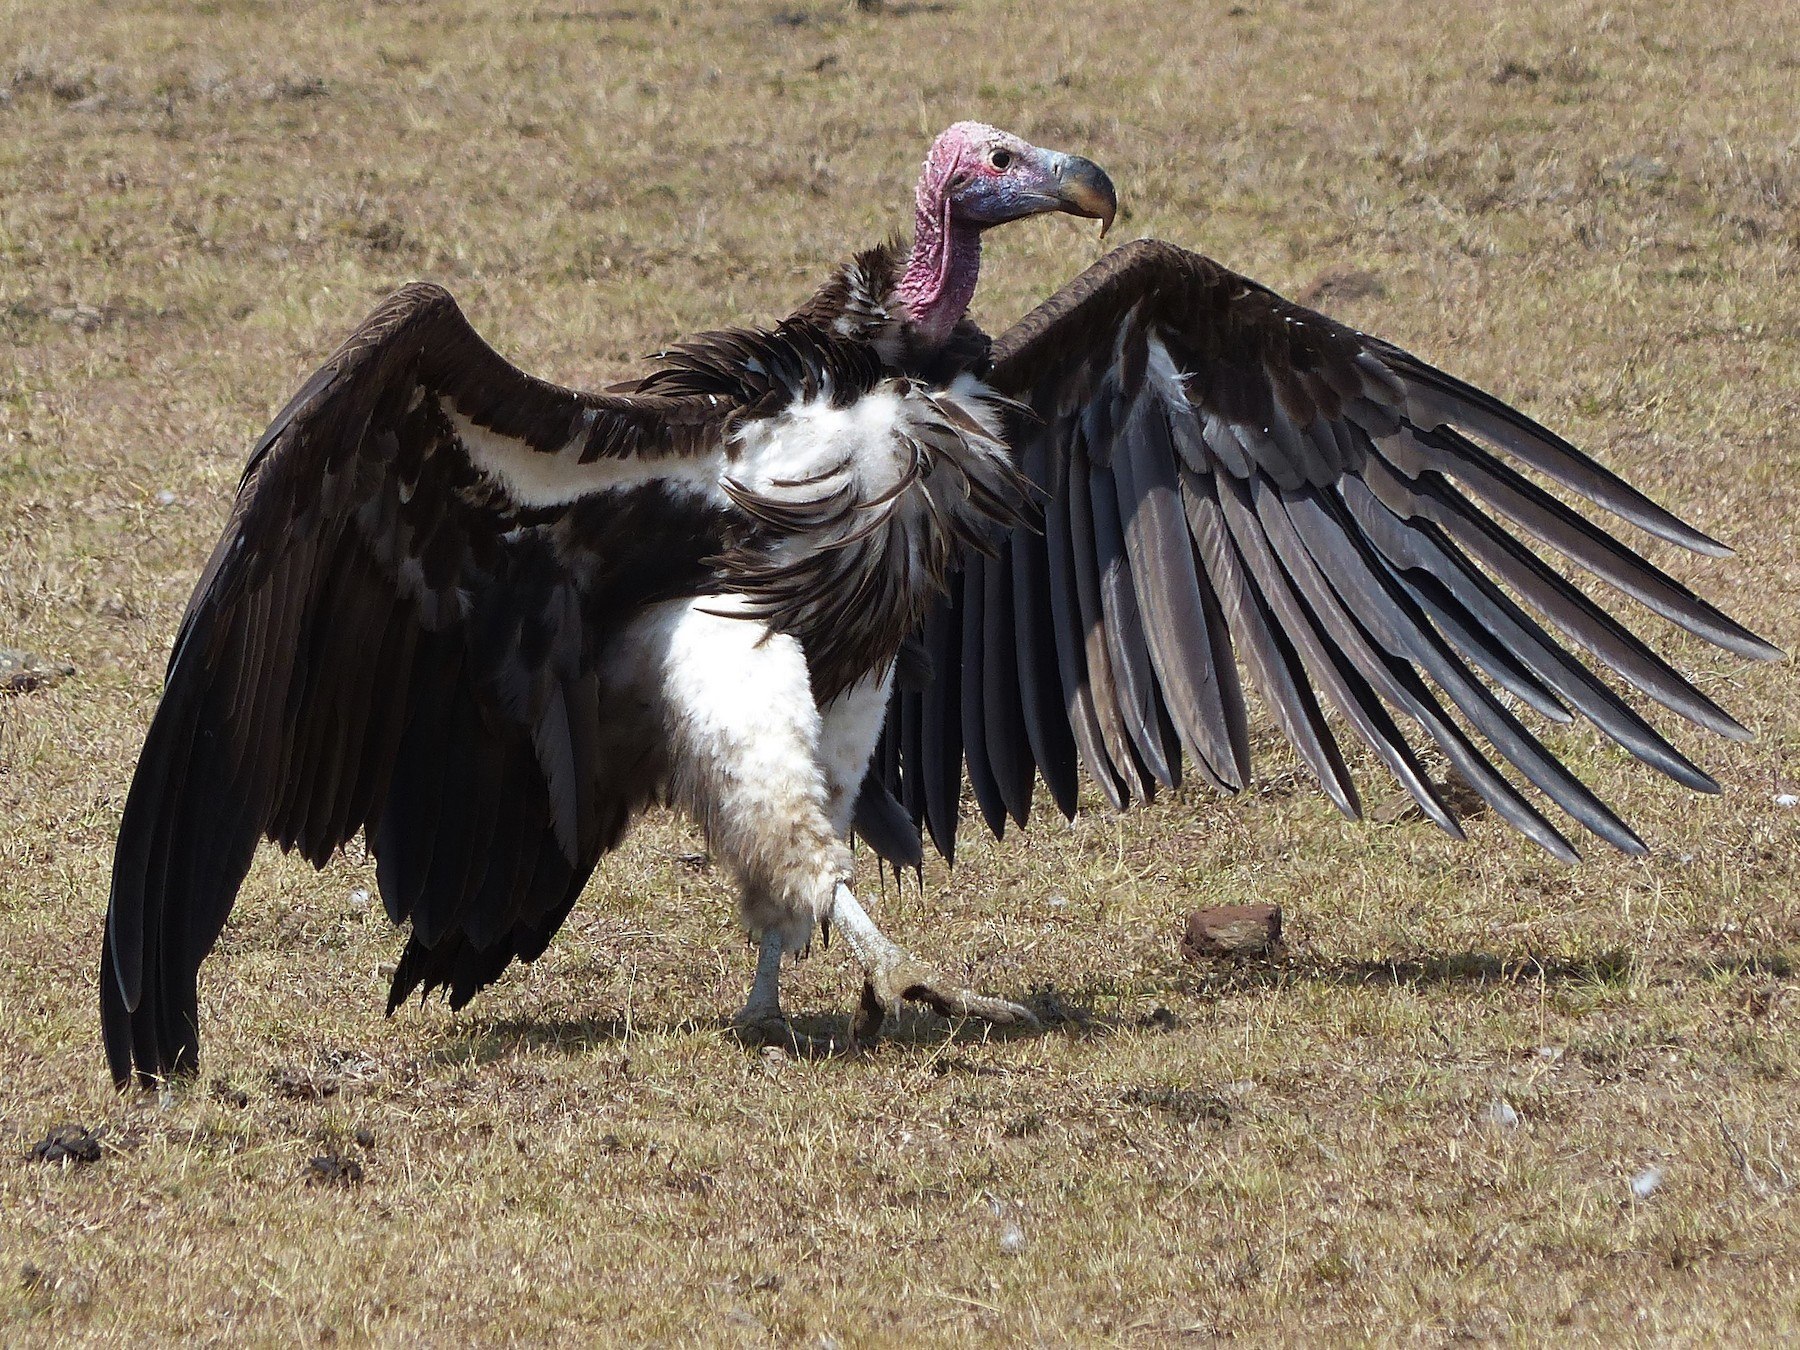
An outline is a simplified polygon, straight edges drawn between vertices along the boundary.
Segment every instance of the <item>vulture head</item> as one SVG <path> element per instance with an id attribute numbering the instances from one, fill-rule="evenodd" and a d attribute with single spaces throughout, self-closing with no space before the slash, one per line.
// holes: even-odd
<path id="1" fill-rule="evenodd" d="M 1101 221 L 1103 236 L 1115 217 L 1117 202 L 1114 186 L 1104 171 L 1087 159 L 1035 146 L 1015 135 L 979 122 L 954 123 L 936 138 L 927 155 L 915 194 L 917 210 L 914 242 L 897 293 L 912 319 L 928 337 L 944 339 L 965 313 L 978 281 L 981 233 L 990 227 L 1039 214 L 1056 211 Z"/>

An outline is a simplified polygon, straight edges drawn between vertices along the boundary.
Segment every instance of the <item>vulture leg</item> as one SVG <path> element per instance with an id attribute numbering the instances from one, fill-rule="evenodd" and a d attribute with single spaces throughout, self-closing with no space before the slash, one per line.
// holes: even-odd
<path id="1" fill-rule="evenodd" d="M 821 921 L 842 931 L 866 977 L 858 1034 L 871 1039 L 888 1012 L 903 998 L 925 1003 L 946 1017 L 975 1017 L 1002 1024 L 1033 1023 L 1031 1012 L 1016 1004 L 984 996 L 949 982 L 879 932 L 851 891 L 852 861 L 846 837 L 858 787 L 879 733 L 891 676 L 887 673 L 854 687 L 821 711 L 813 700 L 806 656 L 795 638 L 735 610 L 735 597 L 708 596 L 659 606 L 639 622 L 621 646 L 623 685 L 613 707 L 639 706 L 658 722 L 667 759 L 662 771 L 669 798 L 700 824 L 713 855 L 739 882 L 742 921 L 760 951 L 755 985 L 736 1026 L 742 1039 L 808 1051 L 825 1048 L 792 1030 L 781 1010 L 778 986 L 783 955 L 805 953 Z"/>
<path id="2" fill-rule="evenodd" d="M 746 1004 L 733 1020 L 732 1031 L 744 1045 L 775 1046 L 807 1058 L 830 1053 L 834 1047 L 830 1041 L 821 1041 L 798 1031 L 788 1022 L 779 1001 L 779 977 L 785 946 L 782 934 L 777 929 L 768 929 L 761 938 L 755 980 Z"/>
<path id="3" fill-rule="evenodd" d="M 851 851 L 829 814 L 831 802 L 822 744 L 822 720 L 813 699 L 805 655 L 796 639 L 737 613 L 735 597 L 708 596 L 659 606 L 633 627 L 619 647 L 624 687 L 615 707 L 641 707 L 656 725 L 667 797 L 701 826 L 713 856 L 738 882 L 741 921 L 760 951 L 755 987 L 736 1025 L 743 1038 L 790 1048 L 809 1049 L 807 1040 L 788 1026 L 779 1006 L 778 985 L 782 956 L 809 950 L 819 920 L 829 916 L 834 888 L 853 874 Z"/>
<path id="4" fill-rule="evenodd" d="M 864 1045 L 875 1040 L 885 1019 L 903 998 L 923 1003 L 946 1018 L 976 1018 L 998 1025 L 1038 1026 L 1036 1017 L 1022 1005 L 980 994 L 947 979 L 887 938 L 874 924 L 846 884 L 840 883 L 836 888 L 830 921 L 844 936 L 865 973 L 865 984 L 854 1030 L 855 1039 Z"/>

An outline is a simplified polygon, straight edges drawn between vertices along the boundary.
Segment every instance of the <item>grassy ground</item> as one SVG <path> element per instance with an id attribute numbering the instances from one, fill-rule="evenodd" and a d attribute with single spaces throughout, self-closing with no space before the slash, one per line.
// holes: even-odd
<path id="1" fill-rule="evenodd" d="M 0 3 L 0 642 L 75 664 L 73 679 L 0 702 L 0 1330 L 5 1342 L 567 1342 L 604 1335 L 709 1343 L 1164 1343 L 1179 1340 L 1750 1342 L 1800 1336 L 1800 813 L 1773 800 L 1800 787 L 1800 680 L 1791 664 L 1751 669 L 1661 634 L 1657 640 L 1760 734 L 1742 747 L 1679 737 L 1726 785 L 1722 799 L 1691 799 L 1576 734 L 1557 742 L 1656 846 L 1647 863 L 1600 855 L 1564 870 L 1483 819 L 1459 847 L 1417 822 L 1341 823 L 1264 733 L 1258 789 L 1231 803 L 1189 790 L 1140 814 L 1043 826 L 874 904 L 894 933 L 979 984 L 1069 1010 L 1043 1037 L 954 1039 L 923 1016 L 870 1056 L 808 1064 L 743 1053 L 719 1032 L 751 970 L 723 879 L 691 861 L 692 832 L 654 819 L 606 866 L 552 952 L 467 1009 L 378 1014 L 398 938 L 366 901 L 367 866 L 261 859 L 205 978 L 206 1074 L 165 1097 L 113 1095 L 97 1047 L 94 977 L 112 834 L 176 620 L 255 434 L 305 372 L 393 285 L 442 279 L 500 348 L 553 378 L 599 382 L 684 331 L 781 315 L 846 251 L 904 225 L 923 144 L 953 117 L 980 116 L 1104 163 L 1129 205 L 1121 230 L 1196 246 L 1513 397 L 1741 551 L 1719 564 L 1655 554 L 1788 649 L 1800 648 L 1800 148 L 1794 139 L 1800 32 L 1778 4 L 1584 3 L 890 3 L 877 15 L 836 0 L 705 7 L 561 3 Z M 999 325 L 1089 260 L 1093 233 L 1053 219 L 998 236 L 977 308 Z M 1174 954 L 1186 909 L 1255 897 L 1285 906 L 1293 953 L 1281 966 L 1207 971 Z M 855 985 L 837 950 L 801 968 L 790 1002 L 840 1029 Z M 29 1145 L 65 1119 L 104 1129 L 101 1161 L 68 1169 L 28 1160 Z"/>

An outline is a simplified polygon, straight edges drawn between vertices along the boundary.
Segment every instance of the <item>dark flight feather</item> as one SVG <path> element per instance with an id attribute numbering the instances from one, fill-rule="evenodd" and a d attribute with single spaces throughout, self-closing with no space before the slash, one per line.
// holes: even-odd
<path id="1" fill-rule="evenodd" d="M 546 463 L 694 455 L 711 450 L 740 405 L 709 396 L 580 394 L 526 376 L 490 351 L 441 288 L 416 284 L 391 297 L 301 388 L 253 449 L 230 521 L 186 612 L 121 825 L 102 962 L 104 1040 L 114 1076 L 151 1078 L 193 1066 L 197 1052 L 197 969 L 222 927 L 261 835 L 321 865 L 359 829 L 367 834 L 389 913 L 415 925 L 395 997 L 415 978 L 472 994 L 477 976 L 541 946 L 622 813 L 600 797 L 593 682 L 583 675 L 609 628 L 647 600 L 698 586 L 724 541 L 716 510 L 664 497 L 655 571 L 625 575 L 594 544 L 650 522 L 642 499 L 545 507 L 508 498 L 502 482 L 477 474 L 444 409 Z M 485 881 L 502 819 L 511 830 L 541 829 L 531 885 Z M 478 603 L 507 610 L 514 624 L 493 648 L 474 644 Z M 504 934 L 490 915 L 471 923 L 469 906 L 484 896 L 517 909 Z M 533 559 L 548 559 L 564 580 L 546 589 L 527 584 Z M 515 695 L 497 698 L 496 666 L 512 666 Z"/>
<path id="2" fill-rule="evenodd" d="M 1775 650 L 1507 461 L 1668 542 L 1714 556 L 1728 552 L 1534 420 L 1390 344 L 1362 335 L 1174 245 L 1140 240 L 1106 256 L 994 342 L 989 382 L 1023 407 L 1010 434 L 1026 474 L 1043 494 L 1043 545 L 1014 536 L 1015 589 L 1010 613 L 965 613 L 963 691 L 970 689 L 969 640 L 979 631 L 1015 634 L 1016 699 L 1037 744 L 1046 744 L 1043 689 L 1059 687 L 1069 745 L 1114 807 L 1177 779 L 1182 755 L 1218 787 L 1241 787 L 1251 768 L 1238 661 L 1310 771 L 1348 816 L 1361 804 L 1322 707 L 1333 707 L 1442 829 L 1462 832 L 1389 710 L 1405 713 L 1497 813 L 1558 858 L 1574 859 L 1574 847 L 1500 768 L 1507 766 L 1586 828 L 1629 854 L 1644 842 L 1553 756 L 1507 705 L 1503 694 L 1554 723 L 1584 717 L 1639 759 L 1696 791 L 1718 787 L 1549 630 L 1598 658 L 1627 684 L 1707 729 L 1741 738 L 1742 726 L 1505 528 L 1504 520 L 1686 630 L 1744 658 L 1773 659 Z M 1009 740 L 987 728 L 987 755 L 968 754 L 977 800 L 995 795 L 987 762 Z M 1005 704 L 987 669 L 976 680 L 989 710 Z M 1073 814 L 1069 784 L 1044 773 L 1060 810 Z M 1050 641 L 1034 637 L 1047 615 Z"/>

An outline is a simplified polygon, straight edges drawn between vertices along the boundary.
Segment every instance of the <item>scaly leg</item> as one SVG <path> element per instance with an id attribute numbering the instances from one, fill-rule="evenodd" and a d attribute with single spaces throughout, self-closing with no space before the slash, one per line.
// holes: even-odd
<path id="1" fill-rule="evenodd" d="M 862 771 L 876 740 L 888 685 L 885 673 L 835 701 L 825 716 L 813 703 L 805 655 L 797 641 L 740 612 L 734 598 L 714 596 L 660 607 L 641 621 L 628 676 L 667 738 L 666 792 L 701 825 L 713 853 L 739 879 L 742 920 L 759 950 L 752 995 L 736 1022 L 744 1038 L 806 1050 L 823 1048 L 792 1030 L 780 1010 L 778 987 L 782 954 L 806 950 L 820 921 L 830 919 L 842 930 L 866 977 L 857 1034 L 870 1040 L 899 999 L 920 1000 L 947 1017 L 976 1017 L 1002 1024 L 1033 1024 L 1028 1009 L 954 985 L 885 938 L 848 888 L 853 865 L 845 837 Z"/>
<path id="2" fill-rule="evenodd" d="M 902 998 L 924 1003 L 946 1018 L 973 1017 L 998 1025 L 1038 1026 L 1037 1018 L 1023 1005 L 977 993 L 950 981 L 891 941 L 876 927 L 846 884 L 840 883 L 835 887 L 831 920 L 845 938 L 865 974 L 865 984 L 854 1028 L 855 1039 L 866 1044 L 875 1040 L 885 1019 Z"/>
<path id="3" fill-rule="evenodd" d="M 834 1047 L 830 1041 L 822 1041 L 795 1030 L 788 1021 L 780 1005 L 779 994 L 779 977 L 785 949 L 782 934 L 771 928 L 762 935 L 753 989 L 744 1007 L 733 1020 L 733 1028 L 739 1040 L 748 1045 L 773 1046 L 808 1057 L 830 1052 Z"/>
<path id="4" fill-rule="evenodd" d="M 951 982 L 890 940 L 878 929 L 845 882 L 835 885 L 829 920 L 842 931 L 866 977 L 855 1027 L 856 1038 L 863 1043 L 874 1041 L 887 1015 L 902 998 L 923 1002 L 945 1017 L 975 1017 L 997 1024 L 1036 1025 L 1031 1012 L 1017 1004 L 979 994 Z M 820 759 L 824 769 L 832 824 L 839 837 L 847 839 L 859 789 L 885 720 L 892 677 L 891 669 L 853 686 L 821 710 Z"/>

